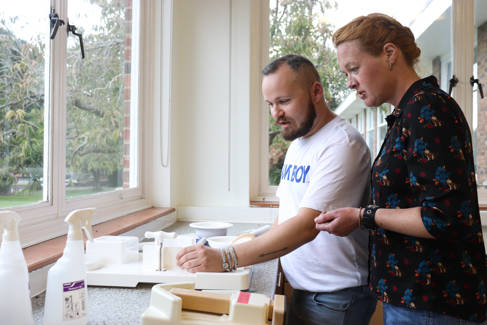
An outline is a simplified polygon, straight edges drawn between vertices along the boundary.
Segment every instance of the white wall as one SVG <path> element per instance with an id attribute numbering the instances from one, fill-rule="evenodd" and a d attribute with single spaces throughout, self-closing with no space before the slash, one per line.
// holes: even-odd
<path id="1" fill-rule="evenodd" d="M 255 56 L 260 56 L 261 34 L 255 31 L 255 22 L 260 23 L 261 0 L 173 0 L 172 53 L 156 52 L 156 70 L 164 67 L 163 59 L 172 54 L 170 68 L 172 83 L 169 102 L 170 108 L 170 140 L 168 166 L 163 168 L 160 161 L 161 140 L 159 124 L 161 106 L 157 94 L 154 99 L 153 165 L 152 194 L 154 205 L 169 205 L 177 208 L 179 219 L 211 218 L 253 222 L 271 222 L 276 209 L 249 208 L 251 139 L 250 129 L 251 99 L 255 103 L 255 86 L 260 80 L 261 65 Z M 156 77 L 155 82 L 164 90 L 165 84 Z M 155 24 L 164 29 L 163 23 L 158 23 L 156 17 Z"/>

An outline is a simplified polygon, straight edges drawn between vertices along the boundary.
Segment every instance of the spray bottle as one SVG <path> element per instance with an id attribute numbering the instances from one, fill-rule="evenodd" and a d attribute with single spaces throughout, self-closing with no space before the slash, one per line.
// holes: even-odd
<path id="1" fill-rule="evenodd" d="M 27 265 L 24 258 L 19 240 L 18 231 L 18 225 L 20 221 L 20 217 L 15 211 L 0 211 L 0 234 L 3 233 L 3 238 L 0 252 L 0 324 L 10 324 L 29 325 L 33 324 L 32 310 L 28 282 L 29 277 L 28 272 Z"/>
<path id="2" fill-rule="evenodd" d="M 72 211 L 65 219 L 68 224 L 68 232 L 66 244 L 62 257 L 52 266 L 48 272 L 46 295 L 44 313 L 44 325 L 65 324 L 75 325 L 88 323 L 87 308 L 87 295 L 86 272 L 84 257 L 84 246 L 83 235 L 81 230 L 84 229 L 88 240 L 92 240 L 91 219 L 96 209 L 89 208 Z"/>

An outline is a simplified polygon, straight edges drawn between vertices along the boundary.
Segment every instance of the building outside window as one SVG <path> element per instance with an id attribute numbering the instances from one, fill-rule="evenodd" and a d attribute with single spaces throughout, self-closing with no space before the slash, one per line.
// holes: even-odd
<path id="1" fill-rule="evenodd" d="M 370 151 L 372 158 L 375 156 L 375 152 L 376 152 L 375 148 L 376 140 L 375 136 L 376 124 L 376 109 L 374 108 L 368 108 L 366 111 L 366 122 L 365 139 Z"/>
<path id="2" fill-rule="evenodd" d="M 383 141 L 385 137 L 387 129 L 387 123 L 385 118 L 390 112 L 388 108 L 389 105 L 385 104 L 377 108 L 377 117 L 376 121 L 377 125 L 376 148 L 376 154 L 377 154 L 381 147 Z"/>

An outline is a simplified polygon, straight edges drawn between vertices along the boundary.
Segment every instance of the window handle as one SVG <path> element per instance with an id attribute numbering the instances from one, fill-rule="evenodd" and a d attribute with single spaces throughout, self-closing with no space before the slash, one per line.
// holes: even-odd
<path id="1" fill-rule="evenodd" d="M 449 89 L 448 94 L 451 96 L 452 89 L 455 87 L 459 80 L 458 79 L 454 74 L 451 79 L 449 81 Z"/>
<path id="2" fill-rule="evenodd" d="M 59 27 L 65 24 L 65 22 L 58 17 L 60 16 L 56 13 L 54 8 L 51 8 L 51 13 L 49 14 L 50 24 L 50 39 L 54 39 L 57 33 Z M 77 33 L 76 30 L 77 29 L 75 25 L 71 25 L 68 21 L 67 28 L 67 33 L 71 32 L 73 35 L 78 36 L 80 44 L 81 54 L 83 60 L 85 58 L 84 45 L 82 35 L 81 33 Z"/>
<path id="3" fill-rule="evenodd" d="M 54 8 L 51 8 L 51 13 L 49 14 L 50 24 L 50 39 L 54 39 L 57 33 L 59 27 L 65 24 L 63 20 L 60 19 Z"/>
<path id="4" fill-rule="evenodd" d="M 85 58 L 84 45 L 82 35 L 81 33 L 77 33 L 76 30 L 76 26 L 74 25 L 69 24 L 69 21 L 67 25 L 68 27 L 67 29 L 68 35 L 70 31 L 73 35 L 78 36 L 80 44 L 81 54 L 83 60 Z"/>
<path id="5" fill-rule="evenodd" d="M 476 79 L 472 76 L 471 75 L 470 82 L 471 86 L 473 87 L 475 83 L 477 83 L 479 92 L 482 99 L 484 98 L 483 89 L 482 85 L 479 81 L 479 79 Z"/>

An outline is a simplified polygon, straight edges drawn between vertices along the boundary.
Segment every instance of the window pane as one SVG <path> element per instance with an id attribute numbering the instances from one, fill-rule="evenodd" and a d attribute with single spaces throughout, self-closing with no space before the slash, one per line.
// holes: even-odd
<path id="1" fill-rule="evenodd" d="M 78 38 L 71 33 L 68 40 L 67 61 L 67 112 L 66 155 L 66 197 L 70 197 L 127 188 L 132 184 L 129 171 L 131 167 L 130 154 L 131 148 L 130 133 L 136 131 L 130 129 L 131 113 L 131 102 L 135 102 L 134 94 L 131 90 L 132 76 L 137 74 L 131 63 L 132 52 L 132 0 L 102 2 L 85 0 L 69 1 L 68 15 L 70 23 L 77 27 L 77 32 L 82 32 L 86 59 L 81 59 L 80 43 Z"/>
<path id="2" fill-rule="evenodd" d="M 364 126 L 363 128 L 364 123 L 363 119 L 364 115 L 364 111 L 363 110 L 358 114 L 357 118 L 358 120 L 358 124 L 357 128 L 359 132 L 363 135 L 364 133 Z"/>
<path id="3" fill-rule="evenodd" d="M 333 4 L 326 1 L 305 0 L 301 1 L 288 1 L 270 0 L 270 14 L 269 18 L 270 28 L 269 58 L 272 60 L 286 54 L 295 53 L 305 56 L 314 63 L 321 77 L 327 103 L 331 109 L 335 109 L 348 93 L 344 77 L 338 67 L 335 51 L 331 42 L 332 26 L 325 20 L 325 13 L 331 11 Z M 280 178 L 280 174 L 285 155 L 289 142 L 282 139 L 278 128 L 273 123 L 272 117 L 269 116 L 270 126 L 268 131 L 269 135 L 269 185 L 278 185 Z"/>
<path id="4" fill-rule="evenodd" d="M 367 108 L 366 111 L 366 126 L 367 130 L 373 129 L 374 127 L 374 112 L 375 108 Z"/>
<path id="5" fill-rule="evenodd" d="M 452 59 L 451 12 L 451 1 L 443 1 L 441 4 L 431 3 L 426 9 L 434 14 L 430 15 L 421 15 L 419 19 L 412 25 L 412 29 L 415 35 L 418 45 L 421 50 L 420 61 L 417 66 L 417 70 L 421 77 L 433 75 L 437 78 L 441 89 L 447 92 L 449 91 L 449 82 L 452 77 Z"/>
<path id="6" fill-rule="evenodd" d="M 375 155 L 374 137 L 374 131 L 373 129 L 368 131 L 367 130 L 365 139 L 368 147 L 369 147 L 370 152 L 372 159 Z"/>
<path id="7" fill-rule="evenodd" d="M 387 103 L 377 108 L 377 136 L 376 149 L 377 153 L 379 151 L 384 140 L 387 128 L 387 124 L 385 119 L 389 112 Z"/>
<path id="8" fill-rule="evenodd" d="M 44 140 L 45 76 L 46 40 L 48 40 L 49 22 L 46 18 L 49 13 L 49 0 L 37 1 L 17 0 L 4 2 L 0 10 L 0 208 L 12 207 L 41 201 L 43 197 L 43 184 L 45 180 L 43 174 Z"/>
<path id="9" fill-rule="evenodd" d="M 481 98 L 477 86 L 474 86 L 473 115 L 473 141 L 475 157 L 477 182 L 478 186 L 479 202 L 484 205 L 487 205 L 487 97 Z M 487 39 L 487 2 L 477 0 L 475 4 L 475 31 L 476 49 L 474 59 L 474 77 L 478 78 L 483 87 L 484 96 L 487 91 L 487 74 L 484 72 L 487 71 L 487 45 L 485 40 Z"/>
<path id="10" fill-rule="evenodd" d="M 379 107 L 378 108 L 377 120 L 377 124 L 380 125 L 386 124 L 386 118 L 390 111 L 388 107 L 390 105 L 386 104 L 384 104 Z"/>

